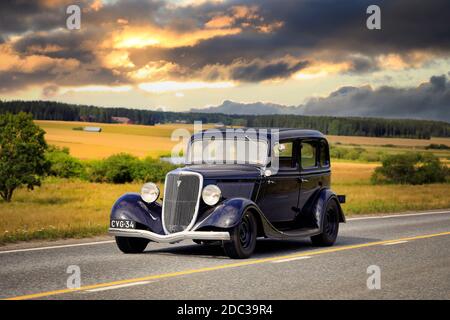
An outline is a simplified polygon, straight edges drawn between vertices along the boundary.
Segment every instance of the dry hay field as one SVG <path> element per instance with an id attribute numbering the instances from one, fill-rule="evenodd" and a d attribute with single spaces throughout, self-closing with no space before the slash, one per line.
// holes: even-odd
<path id="1" fill-rule="evenodd" d="M 328 135 L 327 138 L 330 143 L 338 143 L 350 145 L 375 146 L 379 146 L 392 145 L 402 147 L 425 147 L 431 144 L 441 144 L 446 145 L 450 147 L 450 138 L 439 138 L 433 137 L 430 139 L 418 139 L 396 138 L 386 138 L 372 137 L 350 136 L 340 136 Z"/>
<path id="2" fill-rule="evenodd" d="M 162 155 L 168 155 L 178 142 L 170 139 L 172 132 L 177 129 L 186 129 L 192 132 L 193 124 L 164 124 L 152 126 L 96 123 L 57 121 L 34 121 L 47 132 L 45 136 L 47 143 L 63 147 L 68 147 L 72 155 L 81 159 L 100 159 L 121 152 L 129 153 L 139 157 L 151 156 L 156 158 Z M 362 146 L 369 150 L 383 150 L 389 153 L 394 153 L 414 150 L 416 147 L 422 151 L 430 144 L 442 144 L 450 146 L 450 138 L 433 138 L 429 140 L 417 139 L 384 138 L 345 136 L 335 136 L 329 135 L 328 140 L 332 143 L 340 143 L 347 147 Z M 72 129 L 85 126 L 94 126 L 103 128 L 101 133 L 87 132 Z M 450 156 L 450 152 L 437 150 L 432 152 L 444 157 Z M 214 126 L 206 123 L 202 128 L 207 129 Z"/>
<path id="3" fill-rule="evenodd" d="M 332 189 L 338 194 L 345 194 L 347 198 L 343 208 L 346 213 L 351 215 L 362 214 L 399 212 L 446 208 L 450 208 L 450 184 L 408 185 L 374 185 L 369 181 L 373 171 L 379 164 L 373 163 L 360 163 L 332 162 Z"/>
<path id="4" fill-rule="evenodd" d="M 162 155 L 170 154 L 172 149 L 178 142 L 171 140 L 171 135 L 174 130 L 179 129 L 188 129 L 191 133 L 193 129 L 192 125 L 182 124 L 165 124 L 152 126 L 136 125 L 95 123 L 58 121 L 41 121 L 37 120 L 36 122 L 40 127 L 46 131 L 45 137 L 46 141 L 50 144 L 69 148 L 71 155 L 81 159 L 100 159 L 122 152 L 128 153 L 140 157 L 152 156 L 156 158 Z M 74 128 L 88 126 L 101 127 L 103 132 L 87 132 L 79 130 L 72 130 Z M 204 125 L 203 128 L 211 128 L 213 125 Z"/>

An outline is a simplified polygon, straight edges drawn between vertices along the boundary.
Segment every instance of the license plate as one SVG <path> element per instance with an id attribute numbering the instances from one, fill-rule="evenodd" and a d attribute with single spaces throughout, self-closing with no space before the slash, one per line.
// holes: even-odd
<path id="1" fill-rule="evenodd" d="M 130 229 L 134 229 L 136 228 L 136 224 L 134 221 L 130 220 L 124 220 L 112 219 L 110 222 L 110 227 L 113 228 Z"/>

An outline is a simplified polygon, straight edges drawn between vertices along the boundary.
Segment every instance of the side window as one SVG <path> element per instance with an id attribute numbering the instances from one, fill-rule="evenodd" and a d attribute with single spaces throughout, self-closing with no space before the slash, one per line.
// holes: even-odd
<path id="1" fill-rule="evenodd" d="M 317 159 L 316 152 L 317 154 L 316 144 L 312 142 L 302 142 L 301 145 L 301 167 L 305 169 L 310 168 L 317 167 Z"/>
<path id="2" fill-rule="evenodd" d="M 280 168 L 286 168 L 284 169 L 292 168 L 294 167 L 293 160 L 293 149 L 294 145 L 292 141 L 288 142 L 284 142 L 278 143 L 274 146 L 273 154 L 279 158 L 279 164 Z"/>
<path id="3" fill-rule="evenodd" d="M 329 153 L 327 143 L 326 143 L 323 141 L 321 141 L 320 146 L 320 163 L 321 167 L 328 167 L 330 166 Z"/>

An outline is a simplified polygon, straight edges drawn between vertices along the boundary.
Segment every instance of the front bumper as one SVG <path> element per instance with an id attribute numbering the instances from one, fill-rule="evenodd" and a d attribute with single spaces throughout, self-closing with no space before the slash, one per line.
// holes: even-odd
<path id="1" fill-rule="evenodd" d="M 230 240 L 230 236 L 229 232 L 207 231 L 185 231 L 171 234 L 163 235 L 158 234 L 145 230 L 133 229 L 129 229 L 109 228 L 109 233 L 115 236 L 126 237 L 144 238 L 155 242 L 166 243 L 173 243 L 188 239 L 195 240 Z"/>

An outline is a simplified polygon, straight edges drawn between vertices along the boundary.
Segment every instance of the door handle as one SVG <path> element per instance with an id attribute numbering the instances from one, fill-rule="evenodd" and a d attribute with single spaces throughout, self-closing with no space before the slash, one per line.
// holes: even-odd
<path id="1" fill-rule="evenodd" d="M 309 180 L 308 179 L 300 178 L 299 177 L 299 181 L 303 183 L 309 182 Z"/>
<path id="2" fill-rule="evenodd" d="M 275 181 L 271 180 L 267 180 L 267 183 L 270 184 L 275 184 Z"/>

